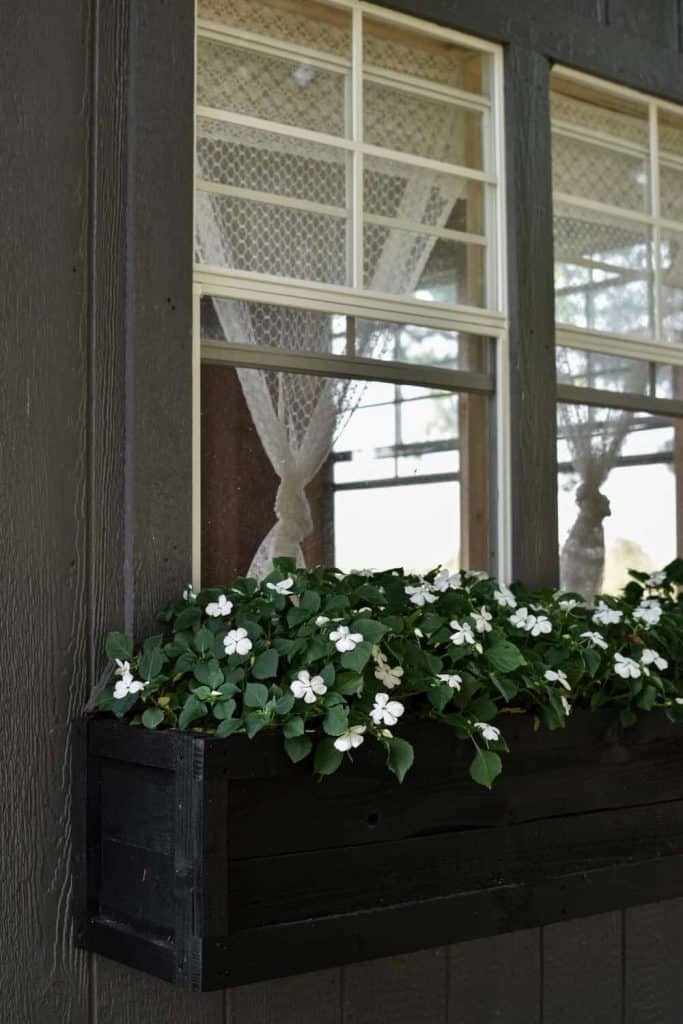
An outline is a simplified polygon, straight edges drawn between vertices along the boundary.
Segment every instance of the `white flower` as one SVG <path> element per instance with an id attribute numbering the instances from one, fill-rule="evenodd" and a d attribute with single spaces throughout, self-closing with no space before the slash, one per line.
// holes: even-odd
<path id="1" fill-rule="evenodd" d="M 206 605 L 206 614 L 212 617 L 222 617 L 227 616 L 231 613 L 233 606 L 232 602 L 228 600 L 224 594 L 221 594 L 217 602 L 212 602 Z"/>
<path id="2" fill-rule="evenodd" d="M 475 722 L 473 727 L 480 732 L 483 738 L 487 741 L 497 741 L 500 737 L 500 730 L 496 727 L 487 723 L 481 722 Z"/>
<path id="3" fill-rule="evenodd" d="M 561 610 L 565 612 L 571 611 L 582 603 L 576 599 L 568 598 L 568 599 L 559 600 L 558 604 Z"/>
<path id="4" fill-rule="evenodd" d="M 636 679 L 641 676 L 641 670 L 638 664 L 632 659 L 624 656 L 617 652 L 614 656 L 614 670 L 616 674 L 625 679 L 631 678 Z"/>
<path id="5" fill-rule="evenodd" d="M 183 590 L 182 595 L 183 599 L 189 602 L 194 601 L 196 596 L 191 583 Z"/>
<path id="6" fill-rule="evenodd" d="M 385 724 L 389 726 L 395 725 L 403 714 L 405 709 L 403 704 L 398 701 L 393 701 L 387 693 L 381 692 L 375 695 L 374 705 L 370 712 L 370 716 L 376 725 Z"/>
<path id="7" fill-rule="evenodd" d="M 294 586 L 294 580 L 291 576 L 285 579 L 276 583 L 269 582 L 266 584 L 267 588 L 275 591 L 278 595 L 285 596 L 291 596 L 292 587 Z"/>
<path id="8" fill-rule="evenodd" d="M 366 726 L 362 725 L 356 725 L 350 727 L 347 731 L 335 739 L 334 743 L 334 747 L 341 752 L 345 752 L 358 747 L 364 742 L 364 734 L 366 730 Z"/>
<path id="9" fill-rule="evenodd" d="M 599 647 L 604 650 L 608 648 L 608 644 L 602 636 L 602 635 L 594 631 L 587 631 L 580 634 L 581 638 L 585 639 L 594 646 Z"/>
<path id="10" fill-rule="evenodd" d="M 315 625 L 319 627 L 326 624 L 330 622 L 330 620 L 327 616 L 323 615 L 318 615 L 315 621 Z"/>
<path id="11" fill-rule="evenodd" d="M 374 675 L 386 688 L 391 689 L 400 684 L 404 671 L 401 666 L 389 667 L 385 660 L 380 661 L 378 660 Z"/>
<path id="12" fill-rule="evenodd" d="M 486 606 L 484 606 L 478 611 L 474 611 L 471 616 L 474 622 L 475 629 L 480 633 L 488 632 L 492 630 L 490 623 L 492 619 L 492 615 L 488 610 Z"/>
<path id="13" fill-rule="evenodd" d="M 520 607 L 511 615 L 509 617 L 508 621 L 514 626 L 518 628 L 525 629 L 529 628 L 527 624 L 529 618 L 534 618 L 530 615 L 527 607 Z"/>
<path id="14" fill-rule="evenodd" d="M 552 632 L 552 625 L 547 616 L 541 614 L 537 615 L 531 614 L 526 607 L 521 607 L 508 618 L 511 624 L 528 632 L 534 637 Z"/>
<path id="15" fill-rule="evenodd" d="M 131 674 L 130 663 L 127 661 L 122 661 L 119 659 L 115 659 L 117 667 L 115 671 L 115 675 L 125 676 Z"/>
<path id="16" fill-rule="evenodd" d="M 318 675 L 311 677 L 307 670 L 300 670 L 296 679 L 290 684 L 290 688 L 295 697 L 302 699 L 308 704 L 315 703 L 317 696 L 321 696 L 325 694 L 328 688 L 322 677 Z"/>
<path id="17" fill-rule="evenodd" d="M 410 596 L 410 601 L 421 608 L 427 603 L 433 603 L 438 599 L 431 591 L 430 583 L 423 581 L 417 586 L 407 585 L 404 589 L 406 594 Z"/>
<path id="18" fill-rule="evenodd" d="M 354 650 L 357 645 L 364 640 L 362 633 L 351 633 L 349 627 L 343 625 L 329 633 L 329 638 L 335 645 L 338 652 L 349 652 Z"/>
<path id="19" fill-rule="evenodd" d="M 666 573 L 663 571 L 659 571 L 650 575 L 645 582 L 647 587 L 656 588 L 661 587 L 666 580 Z"/>
<path id="20" fill-rule="evenodd" d="M 633 618 L 650 626 L 656 626 L 661 619 L 662 611 L 659 601 L 655 599 L 645 599 L 633 613 Z"/>
<path id="21" fill-rule="evenodd" d="M 248 637 L 247 630 L 241 627 L 234 630 L 229 631 L 224 639 L 224 648 L 227 655 L 237 654 L 243 656 L 249 653 L 253 646 L 252 642 Z"/>
<path id="22" fill-rule="evenodd" d="M 683 704 L 683 698 L 679 697 L 677 699 L 676 697 L 674 702 L 679 705 Z"/>
<path id="23" fill-rule="evenodd" d="M 451 574 L 446 568 L 442 568 L 438 573 L 435 578 L 432 585 L 434 589 L 440 592 L 444 592 L 449 589 L 455 589 L 462 586 L 462 578 L 460 573 Z"/>
<path id="24" fill-rule="evenodd" d="M 619 610 L 611 608 L 602 601 L 600 601 L 592 616 L 593 622 L 603 625 L 618 624 L 623 617 L 623 613 Z"/>
<path id="25" fill-rule="evenodd" d="M 570 716 L 572 709 L 571 705 L 566 697 L 562 694 L 559 696 L 566 716 Z"/>
<path id="26" fill-rule="evenodd" d="M 121 699 L 131 694 L 137 693 L 144 688 L 147 684 L 138 680 L 135 680 L 133 676 L 130 672 L 125 672 L 121 679 L 117 680 L 114 689 L 114 695 L 115 699 Z"/>
<path id="27" fill-rule="evenodd" d="M 216 698 L 222 696 L 221 690 L 213 689 L 210 692 L 209 696 L 212 697 Z"/>
<path id="28" fill-rule="evenodd" d="M 547 670 L 544 674 L 545 679 L 550 682 L 557 682 L 567 690 L 572 690 L 566 675 L 562 670 Z"/>
<path id="29" fill-rule="evenodd" d="M 668 661 L 660 655 L 654 650 L 649 648 L 645 648 L 642 653 L 641 658 L 641 664 L 645 666 L 653 664 L 661 671 L 668 669 Z"/>
<path id="30" fill-rule="evenodd" d="M 501 607 L 517 608 L 517 602 L 515 596 L 507 585 L 503 583 L 499 583 L 498 587 L 494 592 L 494 598 L 497 604 Z"/>
<path id="31" fill-rule="evenodd" d="M 461 646 L 466 644 L 470 645 L 474 645 L 475 641 L 471 626 L 467 623 L 461 624 L 456 620 L 452 620 L 449 625 L 454 631 L 450 637 L 451 642 L 456 646 Z"/>
<path id="32" fill-rule="evenodd" d="M 457 674 L 449 674 L 438 674 L 437 677 L 442 683 L 444 683 L 454 690 L 460 691 L 462 682 L 461 676 Z"/>

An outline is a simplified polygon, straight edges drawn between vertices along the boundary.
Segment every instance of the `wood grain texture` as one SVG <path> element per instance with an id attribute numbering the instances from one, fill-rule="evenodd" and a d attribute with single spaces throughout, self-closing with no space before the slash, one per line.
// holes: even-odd
<path id="1" fill-rule="evenodd" d="M 509 1024 L 541 1024 L 540 977 L 540 934 L 538 929 L 530 929 L 452 946 L 450 952 L 448 1013 L 447 1024 L 495 1024 L 500 1021 Z"/>
<path id="2" fill-rule="evenodd" d="M 417 953 L 350 965 L 343 969 L 343 1024 L 375 1024 L 400 1020 L 416 1024 L 447 1024 L 448 949 L 443 947 Z"/>
<path id="3" fill-rule="evenodd" d="M 558 585 L 557 469 L 555 427 L 555 355 L 554 332 L 553 233 L 549 95 L 549 63 L 544 57 L 513 45 L 506 50 L 505 68 L 506 170 L 508 178 L 507 210 L 510 374 L 512 549 L 512 576 L 535 588 Z"/>
<path id="4" fill-rule="evenodd" d="M 638 0 L 607 0 L 607 19 L 609 26 L 622 33 L 642 39 L 661 47 L 678 50 L 678 21 L 677 0 Z"/>
<path id="5" fill-rule="evenodd" d="M 4 590 L 0 631 L 4 661 L 2 697 L 5 711 L 0 722 L 0 789 L 3 816 L 0 879 L 3 894 L 0 921 L 0 1019 L 17 1024 L 51 1019 L 77 1024 L 87 1022 L 88 959 L 73 948 L 70 912 L 70 780 L 68 751 L 71 717 L 78 711 L 86 693 L 87 479 L 85 456 L 88 421 L 88 149 L 90 101 L 90 11 L 86 0 L 37 0 L 33 4 L 3 6 L 0 57 L 3 84 L 0 105 L 0 223 L 2 227 L 0 321 L 1 386 L 0 391 L 0 478 L 3 482 L 0 570 Z M 16 697 L 19 686 L 37 713 L 26 714 L 27 702 Z"/>
<path id="6" fill-rule="evenodd" d="M 683 942 L 683 899 L 679 899 L 625 910 L 624 973 L 625 1024 L 675 1024 L 680 1021 L 683 1002 L 683 976 L 680 953 Z"/>
<path id="7" fill-rule="evenodd" d="M 332 969 L 236 988 L 226 994 L 226 1024 L 303 1024 L 307 1022 L 318 1024 L 342 1024 L 341 994 L 342 990 L 340 969 Z"/>
<path id="8" fill-rule="evenodd" d="M 111 961 L 100 959 L 100 966 L 106 964 L 107 968 L 103 986 L 98 993 L 97 1016 L 90 1024 L 169 1024 L 224 1024 L 223 1003 L 222 993 L 194 993 L 179 991 L 166 982 Z"/>
<path id="9" fill-rule="evenodd" d="M 543 928 L 543 1024 L 622 1024 L 622 913 L 616 912 L 575 921 L 567 921 Z"/>

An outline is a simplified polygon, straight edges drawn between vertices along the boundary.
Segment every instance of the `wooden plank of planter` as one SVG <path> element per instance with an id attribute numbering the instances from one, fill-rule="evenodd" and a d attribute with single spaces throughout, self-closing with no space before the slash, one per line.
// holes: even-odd
<path id="1" fill-rule="evenodd" d="M 479 789 L 465 776 L 470 753 L 435 722 L 410 726 L 417 749 L 416 765 L 402 787 L 385 773 L 382 751 L 368 744 L 338 776 L 316 782 L 306 766 L 291 766 L 276 735 L 221 740 L 192 733 L 151 733 L 116 722 L 92 721 L 74 765 L 82 799 L 76 863 L 78 942 L 88 948 L 148 971 L 188 989 L 215 988 L 425 948 L 606 911 L 683 894 L 683 734 L 657 713 L 632 730 L 620 730 L 613 715 L 577 712 L 561 733 L 535 733 L 528 718 L 511 719 L 507 733 L 514 751 L 492 794 Z"/>

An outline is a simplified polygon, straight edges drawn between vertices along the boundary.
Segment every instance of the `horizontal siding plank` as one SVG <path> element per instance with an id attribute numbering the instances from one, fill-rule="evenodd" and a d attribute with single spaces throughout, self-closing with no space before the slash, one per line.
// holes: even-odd
<path id="1" fill-rule="evenodd" d="M 456 945 L 450 948 L 448 1013 L 447 1024 L 540 1024 L 540 933 L 538 929 L 530 929 Z"/>
<path id="2" fill-rule="evenodd" d="M 316 1024 L 342 1024 L 341 997 L 341 970 L 332 969 L 235 988 L 226 994 L 226 1024 L 304 1024 L 309 1021 Z"/>
<path id="3" fill-rule="evenodd" d="M 543 1024 L 622 1024 L 622 913 L 616 912 L 547 926 L 542 930 L 543 950 Z"/>
<path id="4" fill-rule="evenodd" d="M 350 965 L 343 969 L 343 1024 L 377 1024 L 381 1021 L 404 1021 L 413 1024 L 447 1024 L 448 949 L 443 947 L 417 953 Z"/>
<path id="5" fill-rule="evenodd" d="M 681 967 L 681 950 L 683 946 L 683 898 L 659 903 L 632 908 L 625 911 L 625 960 L 624 965 L 625 987 L 625 1024 L 676 1024 L 683 1017 L 683 971 Z"/>

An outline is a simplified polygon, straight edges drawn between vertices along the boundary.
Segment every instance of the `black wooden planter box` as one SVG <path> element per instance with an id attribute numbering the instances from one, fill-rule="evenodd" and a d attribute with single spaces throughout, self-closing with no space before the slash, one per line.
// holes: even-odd
<path id="1" fill-rule="evenodd" d="M 338 775 L 316 782 L 307 765 L 291 766 L 275 736 L 218 740 L 181 732 L 154 733 L 103 719 L 79 724 L 74 764 L 75 878 L 76 937 L 80 946 L 159 976 L 185 989 L 212 989 L 473 938 L 683 895 L 683 730 L 653 713 L 633 729 L 621 731 L 612 714 L 575 713 L 564 731 L 534 733 L 526 716 L 511 718 L 504 729 L 513 750 L 491 794 L 467 779 L 468 751 L 442 725 L 415 725 L 416 764 L 401 787 L 384 769 L 380 751 L 367 744 Z"/>

